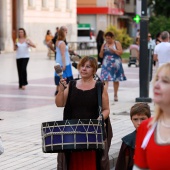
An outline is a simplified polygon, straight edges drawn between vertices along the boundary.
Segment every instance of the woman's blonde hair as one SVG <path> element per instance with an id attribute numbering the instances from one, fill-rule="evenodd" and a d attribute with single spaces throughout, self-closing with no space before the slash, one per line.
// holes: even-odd
<path id="1" fill-rule="evenodd" d="M 64 41 L 66 39 L 65 30 L 61 28 L 60 28 L 58 32 L 58 35 L 57 40 L 63 40 Z"/>
<path id="2" fill-rule="evenodd" d="M 170 77 L 170 63 L 167 63 L 165 64 L 158 68 L 158 69 L 154 77 L 153 82 L 153 86 L 154 86 L 158 77 L 158 75 L 160 72 L 160 71 L 164 70 L 164 74 L 165 74 Z M 155 104 L 155 114 L 153 119 L 151 123 L 151 124 L 155 123 L 159 119 L 163 112 L 163 111 L 159 106 L 158 104 Z"/>

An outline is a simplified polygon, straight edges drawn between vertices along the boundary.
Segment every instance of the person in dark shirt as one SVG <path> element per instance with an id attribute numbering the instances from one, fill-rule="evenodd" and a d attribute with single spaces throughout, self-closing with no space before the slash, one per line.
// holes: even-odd
<path id="1" fill-rule="evenodd" d="M 98 32 L 96 40 L 97 44 L 98 58 L 98 63 L 99 61 L 101 65 L 102 64 L 103 58 L 102 59 L 99 55 L 101 48 L 101 47 L 104 42 L 104 32 L 102 30 L 98 30 L 100 31 Z"/>
<path id="2" fill-rule="evenodd" d="M 134 152 L 135 148 L 136 132 L 138 128 L 142 121 L 151 117 L 151 114 L 149 105 L 146 103 L 138 103 L 131 107 L 130 113 L 130 117 L 133 124 L 135 128 L 135 131 L 127 135 L 122 138 L 122 143 L 118 157 L 116 165 L 115 170 L 132 170 L 132 169 L 134 162 Z"/>

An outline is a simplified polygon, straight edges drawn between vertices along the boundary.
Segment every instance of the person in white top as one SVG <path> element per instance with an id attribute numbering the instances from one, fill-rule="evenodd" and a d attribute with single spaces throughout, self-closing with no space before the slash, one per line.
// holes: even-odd
<path id="1" fill-rule="evenodd" d="M 153 40 L 152 41 L 152 37 L 150 33 L 148 33 L 148 49 L 149 49 L 153 50 L 155 46 L 155 44 Z"/>
<path id="2" fill-rule="evenodd" d="M 17 38 L 15 43 L 14 46 L 14 50 L 16 50 L 16 60 L 18 73 L 19 81 L 19 89 L 25 90 L 25 86 L 28 84 L 27 77 L 27 70 L 26 70 L 30 55 L 29 54 L 29 49 L 30 47 L 34 47 L 34 48 L 36 47 L 35 44 L 34 45 L 30 39 L 27 39 L 26 32 L 24 28 L 19 28 L 18 33 L 18 38 Z"/>
<path id="3" fill-rule="evenodd" d="M 169 37 L 170 39 L 169 32 L 167 31 L 163 31 L 161 34 L 161 36 L 162 42 L 155 46 L 154 53 L 154 61 L 158 61 L 158 65 L 159 67 L 164 64 L 170 62 L 170 48 Z"/>

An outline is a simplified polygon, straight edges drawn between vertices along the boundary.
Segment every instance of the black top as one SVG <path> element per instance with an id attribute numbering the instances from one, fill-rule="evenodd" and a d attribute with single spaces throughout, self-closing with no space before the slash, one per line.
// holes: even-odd
<path id="1" fill-rule="evenodd" d="M 135 144 L 136 134 L 136 130 L 131 133 L 123 137 L 122 140 L 126 145 L 134 149 L 135 149 Z"/>
<path id="2" fill-rule="evenodd" d="M 102 45 L 104 42 L 104 38 L 102 37 L 95 42 L 97 42 L 97 46 L 102 46 Z"/>
<path id="3" fill-rule="evenodd" d="M 73 80 L 69 82 L 69 91 L 67 101 L 64 110 L 64 120 L 69 119 L 97 119 L 99 115 L 98 110 L 98 104 L 97 85 L 97 81 L 95 87 L 89 90 L 81 90 L 76 87 L 76 80 Z M 106 126 L 107 138 L 107 142 L 105 148 L 105 154 L 102 153 L 104 152 L 96 151 L 97 158 L 96 159 L 97 170 L 109 170 L 109 161 L 108 152 L 110 147 L 112 135 L 112 128 L 110 123 L 110 119 L 109 117 L 105 120 Z M 66 163 L 68 167 L 69 162 L 70 155 L 69 151 L 68 153 L 65 153 L 66 162 L 62 163 L 62 155 L 61 157 L 59 152 L 59 156 L 58 161 L 64 170 Z M 102 84 L 102 93 L 103 91 L 103 82 Z M 103 156 L 104 158 L 101 157 Z"/>
<path id="4" fill-rule="evenodd" d="M 69 92 L 66 104 L 64 111 L 64 119 L 97 119 L 99 115 L 98 110 L 98 104 L 97 91 L 97 87 L 95 84 L 95 87 L 89 90 L 82 90 L 77 88 L 76 85 L 76 81 L 70 81 Z"/>
<path id="5" fill-rule="evenodd" d="M 115 170 L 131 170 L 133 169 L 134 159 L 135 144 L 136 134 L 136 130 L 122 138 L 122 143 L 119 153 L 116 165 Z M 127 168 L 125 166 L 127 153 L 128 151 L 128 158 L 129 156 Z"/>

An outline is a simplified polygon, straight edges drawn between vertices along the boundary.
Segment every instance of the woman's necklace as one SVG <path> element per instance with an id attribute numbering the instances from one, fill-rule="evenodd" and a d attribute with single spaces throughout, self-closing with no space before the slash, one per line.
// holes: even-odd
<path id="1" fill-rule="evenodd" d="M 159 144 L 165 144 L 170 143 L 170 136 L 165 140 L 166 139 L 162 139 L 162 137 L 160 133 L 160 124 L 163 126 L 161 122 L 163 121 L 159 121 L 157 127 L 157 140 Z"/>
<path id="2" fill-rule="evenodd" d="M 160 122 L 162 126 L 166 128 L 170 128 L 170 125 L 165 124 L 165 121 L 164 123 L 163 118 Z"/>

